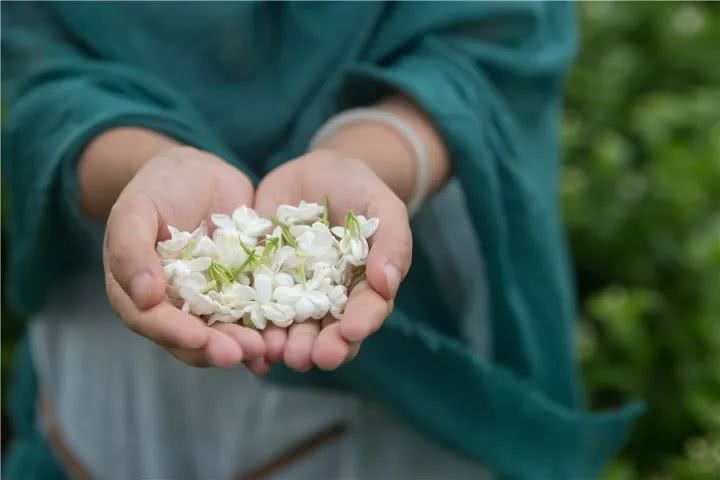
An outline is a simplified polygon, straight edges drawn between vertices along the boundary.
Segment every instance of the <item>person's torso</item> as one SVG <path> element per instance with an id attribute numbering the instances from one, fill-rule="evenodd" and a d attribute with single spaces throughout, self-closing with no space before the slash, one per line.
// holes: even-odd
<path id="1" fill-rule="evenodd" d="M 226 2 L 214 3 L 210 9 L 206 3 L 194 2 L 171 3 L 163 2 L 91 2 L 79 7 L 69 4 L 52 4 L 63 24 L 80 45 L 88 46 L 90 55 L 143 69 L 188 98 L 213 128 L 244 162 L 256 167 L 283 148 L 302 111 L 317 102 L 329 103 L 332 90 L 338 86 L 344 67 L 360 58 L 384 6 L 376 2 L 342 3 Z"/>

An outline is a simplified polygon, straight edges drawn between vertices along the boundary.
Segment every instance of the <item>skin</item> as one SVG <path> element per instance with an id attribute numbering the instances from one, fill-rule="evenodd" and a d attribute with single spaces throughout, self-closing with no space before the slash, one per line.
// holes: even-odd
<path id="1" fill-rule="evenodd" d="M 367 121 L 350 124 L 323 142 L 318 149 L 286 163 L 269 173 L 254 191 L 251 183 L 243 173 L 214 155 L 184 146 L 161 134 L 138 128 L 116 128 L 99 135 L 88 145 L 78 162 L 82 210 L 91 217 L 107 220 L 103 260 L 109 302 L 129 329 L 159 344 L 188 365 L 231 368 L 242 362 L 256 374 L 266 373 L 274 362 L 282 361 L 296 371 L 306 371 L 314 365 L 330 371 L 356 356 L 362 341 L 378 329 L 391 312 L 397 288 L 411 266 L 412 240 L 405 203 L 413 192 L 416 167 L 412 151 L 400 134 L 380 123 Z M 202 320 L 180 311 L 166 300 L 163 271 L 155 250 L 156 241 L 168 238 L 167 224 L 190 231 L 214 212 L 228 213 L 241 204 L 252 206 L 264 215 L 272 215 L 280 203 L 298 204 L 300 200 L 320 202 L 328 195 L 331 221 L 340 224 L 347 210 L 382 219 L 378 230 L 372 238 L 366 267 L 367 279 L 356 286 L 351 293 L 342 320 L 299 323 L 286 329 L 271 326 L 261 333 L 235 324 L 216 324 L 209 328 Z M 447 179 L 450 170 L 447 151 L 428 118 L 407 99 L 394 95 L 376 106 L 395 113 L 412 126 L 424 142 L 430 157 L 430 192 L 439 188 Z"/>

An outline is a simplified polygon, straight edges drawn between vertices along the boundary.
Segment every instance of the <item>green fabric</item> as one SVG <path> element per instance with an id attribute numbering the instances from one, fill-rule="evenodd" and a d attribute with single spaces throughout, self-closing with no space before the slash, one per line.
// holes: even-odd
<path id="1" fill-rule="evenodd" d="M 10 210 L 9 296 L 14 305 L 27 313 L 38 310 L 52 285 L 96 261 L 100 245 L 91 234 L 91 225 L 78 213 L 74 162 L 84 145 L 97 133 L 116 125 L 146 126 L 221 155 L 257 180 L 271 168 L 301 153 L 320 124 L 340 109 L 369 103 L 391 90 L 402 90 L 428 113 L 448 145 L 455 174 L 460 178 L 485 259 L 490 290 L 493 359 L 483 360 L 472 354 L 456 333 L 457 318 L 444 318 L 449 328 L 433 327 L 432 311 L 411 308 L 412 298 L 403 302 L 378 334 L 364 343 L 362 356 L 333 374 L 291 375 L 290 381 L 347 387 L 378 400 L 430 435 L 508 477 L 558 480 L 592 478 L 623 442 L 639 406 L 596 416 L 583 411 L 576 364 L 573 358 L 574 297 L 556 197 L 559 150 L 556 137 L 563 79 L 574 52 L 576 33 L 572 4 L 504 2 L 428 3 L 83 3 L 19 4 L 3 2 L 2 95 L 7 114 L 3 126 L 3 169 Z M 434 289 L 429 278 L 409 279 L 417 299 Z"/>

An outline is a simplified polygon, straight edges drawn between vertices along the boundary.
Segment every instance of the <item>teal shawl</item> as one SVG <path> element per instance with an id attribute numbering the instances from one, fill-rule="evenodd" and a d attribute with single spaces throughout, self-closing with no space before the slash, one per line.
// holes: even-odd
<path id="1" fill-rule="evenodd" d="M 219 155 L 257 180 L 273 167 L 303 152 L 311 136 L 326 119 L 344 108 L 367 104 L 392 91 L 402 91 L 427 112 L 449 148 L 455 176 L 460 180 L 486 264 L 489 287 L 493 357 L 477 358 L 457 334 L 456 317 L 423 313 L 406 294 L 382 330 L 365 343 L 361 356 L 334 374 L 280 375 L 284 380 L 345 388 L 378 400 L 429 435 L 507 477 L 556 480 L 593 478 L 626 438 L 637 407 L 603 415 L 584 412 L 572 342 L 576 320 L 574 296 L 556 195 L 559 157 L 557 131 L 563 81 L 575 49 L 576 33 L 573 5 L 565 3 L 479 2 L 449 3 L 67 3 L 27 4 L 2 2 L 3 187 L 8 195 L 10 246 L 7 292 L 14 307 L 28 314 L 38 310 L 51 287 L 98 260 L 99 245 L 77 206 L 78 188 L 73 164 L 86 143 L 101 131 L 120 125 L 145 126 Z M 7 461 L 15 478 L 31 479 L 26 460 L 41 455 L 17 447 Z M 18 444 L 40 446 L 31 420 L 15 414 Z M 433 279 L 413 275 L 415 301 L 434 292 Z M 25 387 L 26 396 L 16 393 L 16 411 L 31 403 L 33 382 L 24 374 L 18 388 Z"/>

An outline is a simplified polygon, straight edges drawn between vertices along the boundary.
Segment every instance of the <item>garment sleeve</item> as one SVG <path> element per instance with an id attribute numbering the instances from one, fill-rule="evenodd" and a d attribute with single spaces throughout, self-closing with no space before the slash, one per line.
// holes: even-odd
<path id="1" fill-rule="evenodd" d="M 558 160 L 557 130 L 564 78 L 574 55 L 576 42 L 575 15 L 572 4 L 561 2 L 423 2 L 390 6 L 371 41 L 364 61 L 349 68 L 339 95 L 340 108 L 369 104 L 392 91 L 402 92 L 426 112 L 447 145 L 455 176 L 460 180 L 476 228 L 482 240 L 482 251 L 494 277 L 490 285 L 494 318 L 503 324 L 493 330 L 497 361 L 542 384 L 557 375 L 542 371 L 544 363 L 541 341 L 533 330 L 541 325 L 526 318 L 542 316 L 545 311 L 557 321 L 571 315 L 571 290 L 561 253 L 544 260 L 536 258 L 517 266 L 511 251 L 562 251 L 562 242 L 556 205 Z M 546 296 L 541 309 L 533 306 L 535 286 L 523 284 L 529 280 L 538 281 L 537 273 L 553 276 L 541 282 L 549 286 L 541 295 Z M 556 394 L 567 404 L 578 402 L 577 390 Z M 555 364 L 572 365 L 567 357 Z M 553 392 L 555 385 L 541 385 Z M 548 305 L 554 305 L 557 311 L 549 311 Z M 556 331 L 569 331 L 565 325 Z"/>
<path id="2" fill-rule="evenodd" d="M 571 3 L 521 2 L 456 2 L 449 5 L 428 2 L 404 5 L 400 3 L 390 6 L 369 43 L 364 60 L 353 65 L 348 69 L 340 95 L 341 107 L 366 104 L 391 91 L 400 91 L 417 103 L 430 117 L 448 145 L 454 158 L 462 158 L 482 150 L 483 132 L 495 123 L 509 138 L 501 139 L 509 149 L 516 148 L 537 133 L 554 133 L 565 75 L 575 54 L 576 33 L 574 8 Z M 556 120 L 543 127 L 541 119 Z"/>
<path id="3" fill-rule="evenodd" d="M 85 145 L 102 131 L 119 126 L 136 126 L 149 128 L 229 159 L 231 155 L 211 132 L 189 102 L 167 85 L 131 66 L 100 59 L 62 28 L 46 2 L 9 2 L 2 5 L 2 139 L 3 193 L 6 198 L 10 249 L 8 290 L 10 303 L 21 312 L 32 312 L 40 306 L 53 282 L 68 277 L 85 266 L 82 261 L 97 261 L 87 250 L 99 250 L 98 232 L 102 227 L 90 223 L 79 211 L 75 162 Z"/>

